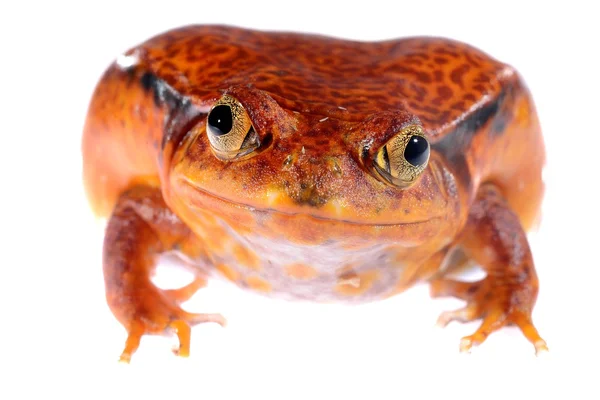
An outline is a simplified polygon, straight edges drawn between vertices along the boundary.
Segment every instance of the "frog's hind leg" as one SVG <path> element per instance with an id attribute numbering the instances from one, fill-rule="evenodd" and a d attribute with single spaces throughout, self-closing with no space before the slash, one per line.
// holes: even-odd
<path id="1" fill-rule="evenodd" d="M 506 325 L 514 324 L 519 327 L 528 340 L 533 344 L 537 352 L 547 350 L 546 344 L 533 324 L 531 316 L 538 292 L 538 280 L 526 235 L 517 216 L 510 208 L 498 190 L 493 185 L 487 185 L 481 188 L 473 205 L 465 230 L 461 235 L 458 244 L 464 251 L 466 256 L 482 266 L 487 276 L 482 280 L 475 282 L 462 282 L 444 278 L 437 278 L 431 281 L 431 293 L 433 297 L 454 296 L 466 301 L 466 306 L 461 309 L 442 313 L 437 323 L 443 326 L 452 321 L 466 322 L 482 318 L 482 323 L 475 333 L 462 339 L 460 347 L 461 351 L 469 351 L 472 346 L 480 344 L 493 332 Z"/>
<path id="2" fill-rule="evenodd" d="M 103 253 L 103 267 L 105 280 L 106 298 L 111 311 L 127 330 L 128 337 L 120 359 L 125 362 L 129 362 L 132 355 L 138 348 L 141 337 L 145 334 L 167 334 L 174 333 L 178 336 L 180 344 L 175 353 L 181 356 L 188 356 L 190 346 L 190 326 L 204 322 L 213 322 L 224 325 L 225 319 L 219 314 L 197 314 L 186 312 L 179 304 L 189 299 L 206 282 L 200 277 L 180 289 L 164 290 L 156 287 L 150 279 L 160 253 L 176 248 L 186 248 L 193 239 L 193 234 L 167 207 L 159 190 L 146 187 L 136 187 L 124 193 L 119 199 L 109 220 L 106 230 Z"/>

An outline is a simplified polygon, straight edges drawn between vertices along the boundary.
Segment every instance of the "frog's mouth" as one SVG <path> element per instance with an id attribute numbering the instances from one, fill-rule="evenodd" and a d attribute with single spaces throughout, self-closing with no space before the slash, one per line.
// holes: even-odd
<path id="1" fill-rule="evenodd" d="M 247 214 L 253 214 L 258 218 L 263 219 L 269 216 L 275 216 L 287 219 L 297 217 L 306 218 L 333 223 L 345 224 L 368 227 L 421 227 L 428 224 L 434 224 L 440 221 L 442 218 L 438 216 L 428 218 L 407 221 L 381 222 L 376 222 L 372 223 L 341 218 L 329 217 L 308 212 L 282 210 L 269 207 L 258 207 L 248 204 L 231 200 L 210 192 L 200 187 L 188 178 L 183 177 L 178 180 L 184 185 L 179 185 L 184 192 L 184 197 L 190 200 L 188 205 L 194 209 L 201 212 L 211 211 L 224 217 L 230 217 L 234 221 L 239 221 L 247 218 Z"/>

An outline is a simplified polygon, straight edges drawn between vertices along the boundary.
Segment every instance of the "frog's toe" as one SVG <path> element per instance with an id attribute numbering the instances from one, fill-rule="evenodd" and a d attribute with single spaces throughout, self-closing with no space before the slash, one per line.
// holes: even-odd
<path id="1" fill-rule="evenodd" d="M 540 336 L 531 319 L 531 310 L 534 299 L 530 294 L 527 287 L 519 288 L 502 285 L 497 283 L 490 277 L 477 282 L 460 282 L 448 280 L 437 280 L 432 283 L 432 296 L 455 296 L 467 301 L 467 305 L 463 308 L 457 310 L 443 312 L 438 319 L 437 325 L 443 327 L 453 321 L 466 322 L 482 319 L 482 323 L 474 334 L 461 338 L 460 347 L 460 352 L 469 352 L 474 347 L 484 342 L 491 333 L 507 325 L 517 325 L 525 336 L 534 346 L 537 355 L 548 350 L 546 343 Z"/>
<path id="2" fill-rule="evenodd" d="M 173 299 L 175 302 L 182 303 L 189 300 L 199 289 L 206 286 L 206 281 L 204 278 L 197 276 L 194 280 L 187 285 L 183 287 L 176 289 L 164 290 L 165 295 L 166 295 Z"/>
<path id="3" fill-rule="evenodd" d="M 495 311 L 485 316 L 481 325 L 477 331 L 473 334 L 462 338 L 460 344 L 460 352 L 470 352 L 471 348 L 480 344 L 493 332 L 506 325 L 513 324 L 518 326 L 526 337 L 533 345 L 537 356 L 548 351 L 547 343 L 542 339 L 531 321 L 531 318 L 526 314 L 519 311 L 511 313 L 507 313 L 498 308 Z"/>
<path id="4" fill-rule="evenodd" d="M 143 324 L 135 321 L 131 323 L 131 324 L 128 330 L 128 336 L 126 342 L 125 347 L 119 359 L 120 362 L 129 363 L 133 354 L 138 348 L 142 337 L 144 333 L 144 329 Z"/>
<path id="5" fill-rule="evenodd" d="M 465 306 L 466 307 L 452 311 L 446 311 L 441 313 L 435 325 L 442 328 L 446 326 L 451 322 L 455 321 L 462 322 L 468 322 L 473 320 L 477 318 L 476 308 L 472 305 Z"/>
<path id="6" fill-rule="evenodd" d="M 112 308 L 127 329 L 128 335 L 123 352 L 120 357 L 121 362 L 129 363 L 132 356 L 138 348 L 142 336 L 146 334 L 165 335 L 176 334 L 179 340 L 179 345 L 174 351 L 177 356 L 187 357 L 190 352 L 191 327 L 198 324 L 209 322 L 217 323 L 224 327 L 226 318 L 219 314 L 210 314 L 190 313 L 182 309 L 179 304 L 190 298 L 197 289 L 203 285 L 203 280 L 197 280 L 180 289 L 170 290 L 161 290 L 149 282 L 143 287 L 138 286 L 135 291 L 128 296 L 125 302 L 121 301 L 117 304 L 113 304 Z"/>
<path id="7" fill-rule="evenodd" d="M 499 329 L 507 323 L 504 313 L 498 310 L 484 317 L 482 323 L 476 332 L 471 335 L 463 337 L 460 342 L 460 352 L 470 352 L 473 346 L 477 346 L 484 342 L 487 337 L 494 331 Z"/>
<path id="8" fill-rule="evenodd" d="M 512 317 L 512 322 L 517 325 L 527 339 L 534 345 L 535 351 L 538 356 L 543 354 L 549 352 L 549 350 L 546 341 L 542 339 L 532 321 L 531 316 L 525 313 L 518 313 Z"/>
<path id="9" fill-rule="evenodd" d="M 191 326 L 201 323 L 211 322 L 216 323 L 223 327 L 227 324 L 225 318 L 220 314 L 198 314 L 186 313 L 186 320 L 179 320 L 171 322 L 171 328 L 175 330 L 179 340 L 179 345 L 173 348 L 172 350 L 175 355 L 182 357 L 188 357 L 190 352 L 191 330 Z"/>

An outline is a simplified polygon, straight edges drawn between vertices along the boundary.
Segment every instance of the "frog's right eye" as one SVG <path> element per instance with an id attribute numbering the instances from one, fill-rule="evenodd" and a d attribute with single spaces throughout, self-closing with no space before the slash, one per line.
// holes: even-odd
<path id="1" fill-rule="evenodd" d="M 240 160 L 247 157 L 260 146 L 259 138 L 253 126 L 249 116 L 242 104 L 230 95 L 224 95 L 211 109 L 208 114 L 206 130 L 213 152 L 217 158 L 226 161 Z"/>

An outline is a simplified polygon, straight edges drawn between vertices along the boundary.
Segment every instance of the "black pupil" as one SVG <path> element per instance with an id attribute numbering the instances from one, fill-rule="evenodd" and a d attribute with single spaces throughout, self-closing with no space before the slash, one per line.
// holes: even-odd
<path id="1" fill-rule="evenodd" d="M 219 105 L 213 108 L 208 117 L 208 123 L 212 129 L 212 133 L 216 135 L 224 135 L 230 132 L 232 128 L 233 120 L 230 106 L 224 105 Z"/>
<path id="2" fill-rule="evenodd" d="M 412 136 L 409 141 L 406 147 L 404 152 L 404 156 L 407 161 L 414 166 L 421 166 L 427 161 L 429 154 L 429 145 L 426 139 L 420 136 Z"/>

